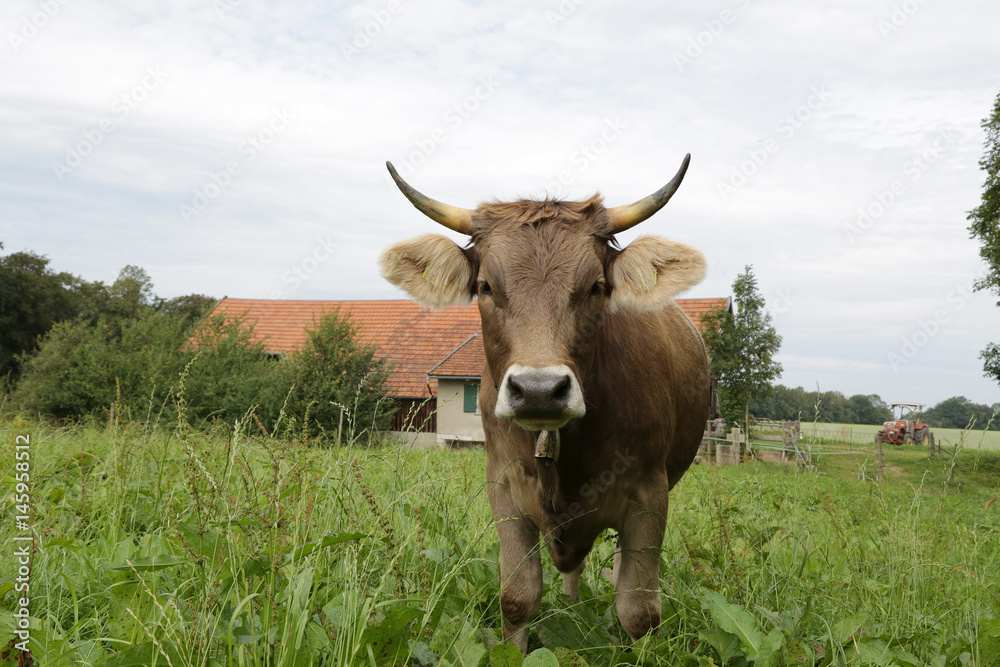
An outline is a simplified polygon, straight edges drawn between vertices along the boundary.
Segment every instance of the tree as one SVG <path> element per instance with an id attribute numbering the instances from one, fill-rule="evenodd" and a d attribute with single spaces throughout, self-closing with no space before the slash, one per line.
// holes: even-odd
<path id="1" fill-rule="evenodd" d="M 771 323 L 771 314 L 764 311 L 765 301 L 757 290 L 757 284 L 751 265 L 746 265 L 744 273 L 738 276 L 733 284 L 734 299 L 738 305 L 738 312 L 733 316 L 726 310 L 721 309 L 703 318 L 704 336 L 710 359 L 711 373 L 719 382 L 718 395 L 722 416 L 729 424 L 739 424 L 746 429 L 750 400 L 768 395 L 773 391 L 772 383 L 781 373 L 781 365 L 773 360 L 782 340 Z"/>
<path id="2" fill-rule="evenodd" d="M 970 211 L 967 218 L 970 222 L 969 230 L 972 238 L 977 238 L 981 242 L 980 255 L 987 265 L 986 275 L 976 283 L 975 290 L 989 290 L 1000 297 L 1000 94 L 998 94 L 991 114 L 983 120 L 982 125 L 986 132 L 985 152 L 979 164 L 986 174 L 980 206 Z M 984 373 L 1000 383 L 1000 345 L 991 342 L 982 352 L 980 357 L 984 362 Z"/>
<path id="3" fill-rule="evenodd" d="M 285 377 L 291 378 L 290 382 L 275 382 L 276 387 L 291 387 L 286 393 L 272 398 L 271 405 L 279 407 L 284 406 L 286 413 L 303 421 L 308 415 L 310 433 L 332 440 L 336 438 L 342 407 L 344 416 L 343 427 L 343 442 L 365 442 L 374 432 L 386 429 L 395 407 L 386 397 L 390 368 L 385 360 L 376 356 L 375 345 L 358 343 L 356 326 L 347 316 L 335 311 L 322 319 L 308 333 L 304 347 L 283 360 Z"/>
<path id="4" fill-rule="evenodd" d="M 112 323 L 102 316 L 94 324 L 80 318 L 59 322 L 43 337 L 38 353 L 23 356 L 24 374 L 13 395 L 15 405 L 30 412 L 60 419 L 77 418 L 106 411 L 113 402 L 132 409 L 135 413 L 156 416 L 167 402 L 186 361 L 180 347 L 185 340 L 187 328 L 182 321 L 153 313 L 143 317 Z"/>
<path id="5" fill-rule="evenodd" d="M 1000 430 L 1000 425 L 996 420 L 990 421 L 997 407 L 974 403 L 963 396 L 957 396 L 945 400 L 931 408 L 924 413 L 924 418 L 931 426 L 964 429 L 972 423 L 974 429 L 984 429 L 989 424 L 991 430 Z"/>
<path id="6" fill-rule="evenodd" d="M 882 424 L 890 419 L 892 415 L 890 407 L 877 394 L 867 395 L 852 395 L 848 400 L 851 417 L 848 421 L 854 424 Z"/>
<path id="7" fill-rule="evenodd" d="M 71 274 L 53 272 L 49 267 L 49 258 L 30 252 L 17 252 L 0 258 L 0 377 L 10 374 L 15 378 L 20 375 L 20 365 L 16 360 L 19 355 L 36 350 L 40 339 L 55 323 L 74 316 L 78 309 L 78 300 L 72 290 L 76 280 Z"/>
<path id="8" fill-rule="evenodd" d="M 152 280 L 146 271 L 140 267 L 133 265 L 127 265 L 121 269 L 117 278 L 109 290 L 111 315 L 124 319 L 135 319 L 152 307 L 154 298 Z"/>
<path id="9" fill-rule="evenodd" d="M 217 419 L 230 424 L 254 410 L 266 420 L 273 414 L 276 418 L 289 387 L 284 382 L 280 367 L 285 362 L 267 357 L 263 344 L 255 334 L 253 323 L 241 318 L 231 319 L 218 316 L 200 322 L 183 348 L 188 352 L 186 359 L 189 363 L 185 380 L 184 397 L 189 422 L 198 427 Z M 188 314 L 175 312 L 169 317 L 184 322 L 190 322 Z"/>
<path id="10" fill-rule="evenodd" d="M 180 317 L 192 325 L 196 324 L 209 314 L 211 310 L 218 302 L 216 298 L 197 294 L 192 294 L 166 299 L 162 299 L 158 297 L 154 299 L 154 309 L 158 312 L 171 316 Z"/>

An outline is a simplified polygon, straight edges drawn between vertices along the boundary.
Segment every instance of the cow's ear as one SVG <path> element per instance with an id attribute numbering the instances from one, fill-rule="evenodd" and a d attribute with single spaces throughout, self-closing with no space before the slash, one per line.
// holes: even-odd
<path id="1" fill-rule="evenodd" d="M 704 256 L 699 250 L 685 244 L 658 237 L 649 236 L 636 239 L 613 258 L 608 271 L 608 276 L 612 289 L 609 305 L 611 309 L 646 311 L 660 309 L 676 295 L 696 285 L 704 278 L 706 264 Z"/>
<path id="2" fill-rule="evenodd" d="M 382 276 L 391 283 L 403 289 L 414 299 L 424 305 L 435 307 L 470 303 L 472 296 L 473 267 L 464 251 L 451 240 L 441 235 L 428 234 L 394 244 L 383 251 L 379 259 Z"/>

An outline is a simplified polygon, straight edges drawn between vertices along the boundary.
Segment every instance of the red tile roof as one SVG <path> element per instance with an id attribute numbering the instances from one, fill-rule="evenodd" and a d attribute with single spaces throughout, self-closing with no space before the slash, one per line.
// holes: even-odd
<path id="1" fill-rule="evenodd" d="M 435 367 L 429 370 L 428 374 L 433 377 L 445 377 L 476 378 L 480 377 L 485 363 L 485 354 L 481 339 L 481 328 L 477 332 Z"/>
<path id="2" fill-rule="evenodd" d="M 436 377 L 480 377 L 485 359 L 481 339 L 481 325 L 477 303 L 431 310 L 409 300 L 344 301 L 307 301 L 236 299 L 226 297 L 217 304 L 210 316 L 242 317 L 254 324 L 255 338 L 263 343 L 268 354 L 284 354 L 301 348 L 306 340 L 306 332 L 327 314 L 338 310 L 349 315 L 356 326 L 362 343 L 373 343 L 394 368 L 389 381 L 390 394 L 395 397 L 421 398 L 436 395 Z M 718 307 L 731 308 L 731 300 L 726 299 L 677 299 L 677 303 L 697 326 L 704 314 Z"/>
<path id="3" fill-rule="evenodd" d="M 357 328 L 361 341 L 375 344 L 380 354 L 395 366 L 389 381 L 390 394 L 395 397 L 427 397 L 436 393 L 436 382 L 432 379 L 429 389 L 427 372 L 468 339 L 481 326 L 477 304 L 432 310 L 406 300 L 352 301 L 296 301 L 223 298 L 209 316 L 243 317 L 254 323 L 256 339 L 263 342 L 267 353 L 284 354 L 301 348 L 306 340 L 306 331 L 327 314 L 334 311 L 349 314 Z"/>
<path id="4" fill-rule="evenodd" d="M 699 331 L 703 331 L 702 322 L 702 317 L 710 312 L 717 310 L 720 308 L 732 312 L 732 299 L 726 298 L 679 299 L 675 300 L 677 304 L 681 309 L 697 327 Z"/>

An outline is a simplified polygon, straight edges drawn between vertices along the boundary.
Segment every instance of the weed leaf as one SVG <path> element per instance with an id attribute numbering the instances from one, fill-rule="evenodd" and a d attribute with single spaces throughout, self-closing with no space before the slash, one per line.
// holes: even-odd
<path id="1" fill-rule="evenodd" d="M 525 658 L 521 667 L 560 667 L 559 661 L 555 654 L 550 650 L 546 648 L 539 648 L 534 651 Z"/>
<path id="2" fill-rule="evenodd" d="M 500 644 L 493 647 L 490 651 L 490 662 L 493 667 L 521 667 L 524 659 L 519 649 L 510 644 Z"/>
<path id="3" fill-rule="evenodd" d="M 755 660 L 764 640 L 763 632 L 759 623 L 745 610 L 731 603 L 723 596 L 717 592 L 706 589 L 702 591 L 702 598 L 706 603 L 715 622 L 724 630 L 738 637 L 744 653 L 749 660 Z"/>

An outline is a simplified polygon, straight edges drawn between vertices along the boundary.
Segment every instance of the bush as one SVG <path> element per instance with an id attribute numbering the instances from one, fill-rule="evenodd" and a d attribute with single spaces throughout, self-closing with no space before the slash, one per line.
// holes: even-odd
<path id="1" fill-rule="evenodd" d="M 99 319 L 94 325 L 82 319 L 57 324 L 43 339 L 38 353 L 21 359 L 26 371 L 12 398 L 16 408 L 61 420 L 106 415 L 113 402 L 126 418 L 149 421 L 159 418 L 172 422 L 177 416 L 178 402 L 183 399 L 186 421 L 199 428 L 217 420 L 229 424 L 253 412 L 266 428 L 296 428 L 309 424 L 301 433 L 311 438 L 336 440 L 343 405 L 343 442 L 365 441 L 375 432 L 387 428 L 394 406 L 385 396 L 389 369 L 372 345 L 358 344 L 355 324 L 335 312 L 319 322 L 309 334 L 304 349 L 280 359 L 266 355 L 263 343 L 256 340 L 252 323 L 242 320 L 215 318 L 200 323 L 191 337 L 189 318 L 148 311 L 134 319 Z"/>
<path id="2" fill-rule="evenodd" d="M 230 424 L 253 410 L 266 414 L 276 412 L 270 404 L 281 393 L 283 380 L 279 361 L 268 357 L 261 342 L 255 340 L 253 324 L 240 319 L 230 321 L 217 317 L 205 321 L 197 327 L 186 349 L 198 351 L 185 353 L 190 361 L 184 381 L 184 398 L 188 419 L 202 426 L 212 420 L 222 420 Z"/>
<path id="3" fill-rule="evenodd" d="M 25 372 L 14 393 L 14 404 L 27 411 L 57 418 L 79 417 L 106 410 L 116 401 L 132 407 L 158 408 L 164 404 L 185 363 L 184 355 L 178 350 L 186 333 L 183 322 L 157 314 L 150 314 L 143 317 L 111 324 L 103 317 L 94 325 L 80 319 L 59 323 L 43 338 L 37 354 L 20 358 Z"/>
<path id="4" fill-rule="evenodd" d="M 273 383 L 270 404 L 279 411 L 284 404 L 285 415 L 308 421 L 308 435 L 336 440 L 343 407 L 343 442 L 365 441 L 376 432 L 387 428 L 395 406 L 386 396 L 390 369 L 385 360 L 377 357 L 375 345 L 360 345 L 357 340 L 357 328 L 348 316 L 335 312 L 321 319 L 309 333 L 305 346 L 282 361 L 281 380 Z M 272 411 L 271 418 L 276 421 L 278 416 Z"/>

